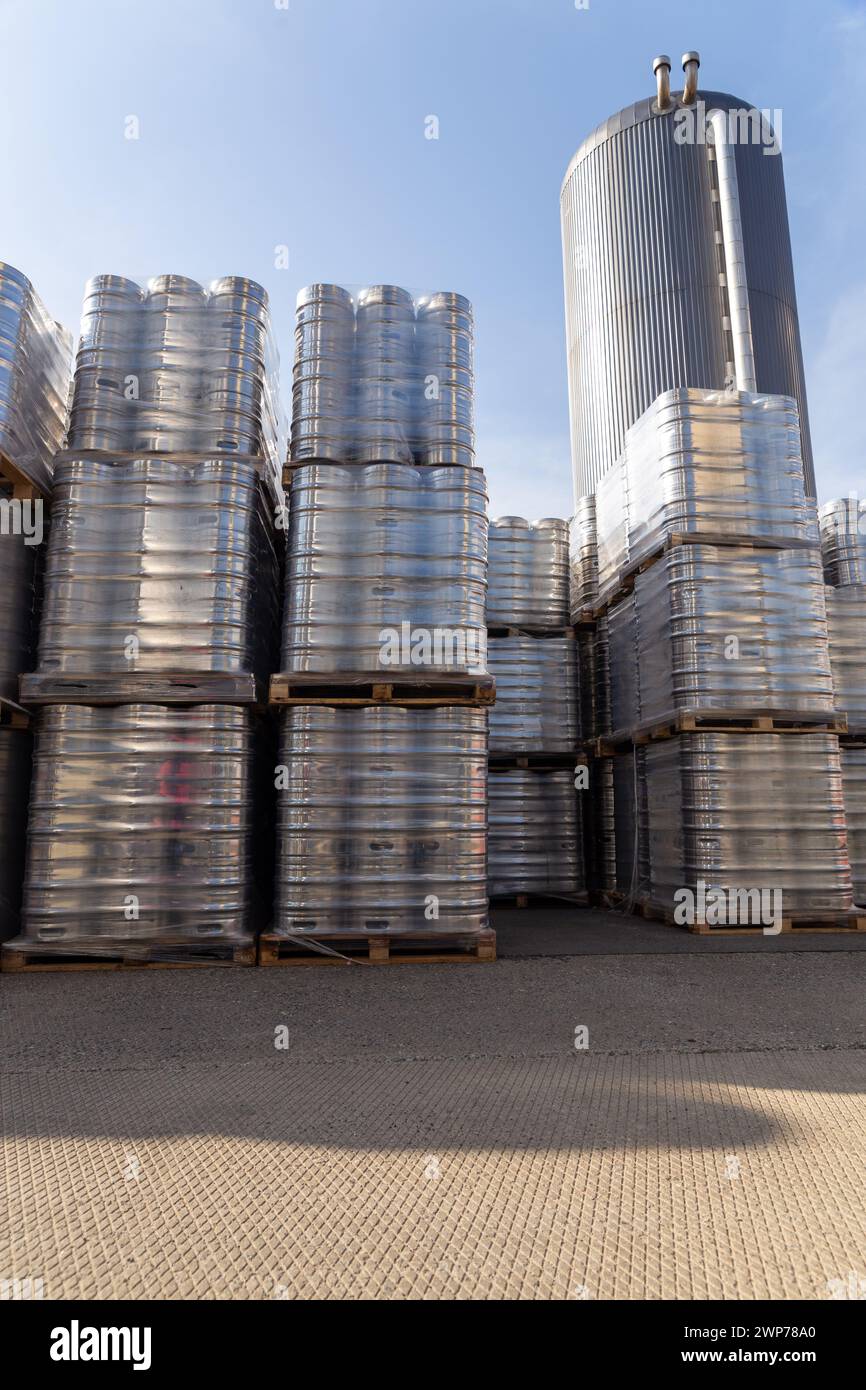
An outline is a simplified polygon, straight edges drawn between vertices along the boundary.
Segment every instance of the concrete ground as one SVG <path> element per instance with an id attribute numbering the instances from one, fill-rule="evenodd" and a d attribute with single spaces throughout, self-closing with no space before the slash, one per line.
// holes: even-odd
<path id="1" fill-rule="evenodd" d="M 497 964 L 1 976 L 4 1229 L 0 1251 L 0 1279 L 42 1279 L 45 1298 L 787 1298 L 823 1299 L 866 1286 L 863 1092 L 866 1085 L 866 936 L 701 939 L 662 925 L 601 913 L 530 909 L 496 913 L 502 955 Z"/>

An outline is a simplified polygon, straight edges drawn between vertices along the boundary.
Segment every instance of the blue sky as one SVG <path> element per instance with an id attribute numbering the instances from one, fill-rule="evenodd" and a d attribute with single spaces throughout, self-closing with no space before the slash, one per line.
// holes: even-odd
<path id="1" fill-rule="evenodd" d="M 84 280 L 108 271 L 140 277 L 171 270 L 205 279 L 230 272 L 265 282 L 272 296 L 288 399 L 295 293 L 312 279 L 456 289 L 472 297 L 477 312 L 479 457 L 487 472 L 492 514 L 568 515 L 571 503 L 558 195 L 565 167 L 581 139 L 605 116 L 652 90 L 651 57 L 667 52 L 700 49 L 704 85 L 783 112 L 784 158 L 819 490 L 823 497 L 864 487 L 866 447 L 866 114 L 866 4 L 782 0 L 590 0 L 586 9 L 569 0 L 287 0 L 180 0 L 0 0 L 6 63 L 0 157 L 5 195 L 0 256 L 30 274 L 54 314 L 77 330 Z M 123 138 L 129 115 L 140 119 L 140 139 Z M 439 140 L 425 140 L 425 117 L 439 119 Z M 276 269 L 274 247 L 289 247 L 289 268 Z"/>

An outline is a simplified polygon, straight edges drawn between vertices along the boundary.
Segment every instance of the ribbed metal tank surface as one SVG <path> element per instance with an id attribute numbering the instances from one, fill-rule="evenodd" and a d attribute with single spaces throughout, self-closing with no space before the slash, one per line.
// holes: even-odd
<path id="1" fill-rule="evenodd" d="M 667 111 L 660 113 L 654 98 L 640 100 L 603 122 L 581 145 L 570 164 L 561 189 L 561 209 L 572 449 L 576 499 L 590 492 L 621 451 L 626 430 L 661 393 L 673 387 L 724 388 L 729 364 L 713 196 L 716 178 L 705 140 L 683 140 L 684 111 L 677 93 Z M 781 153 L 767 153 L 770 132 L 762 123 L 758 141 L 738 141 L 734 147 L 757 391 L 793 396 L 799 402 L 807 493 L 815 491 Z M 750 110 L 748 104 L 729 94 L 698 90 L 706 111 Z"/>
<path id="2" fill-rule="evenodd" d="M 835 586 L 866 584 L 866 510 L 856 497 L 832 500 L 819 509 L 819 524 L 825 577 L 827 584 Z"/>
<path id="3" fill-rule="evenodd" d="M 510 626 L 539 630 L 565 627 L 570 621 L 569 581 L 569 538 L 567 521 L 553 517 L 531 522 L 521 517 L 506 516 L 490 521 L 487 609 L 488 626 Z"/>
<path id="4" fill-rule="evenodd" d="M 665 717 L 674 710 L 722 708 L 832 712 L 834 706 L 823 579 L 818 551 L 802 548 L 783 550 L 690 544 L 673 547 L 637 578 L 633 595 L 637 614 L 641 721 Z"/>
<path id="5" fill-rule="evenodd" d="M 825 594 L 829 636 L 829 651 L 836 708 L 848 715 L 849 732 L 866 734 L 866 584 L 851 585 L 836 588 L 826 588 Z"/>
<path id="6" fill-rule="evenodd" d="M 24 872 L 25 838 L 32 755 L 32 740 L 29 731 L 0 726 L 0 867 L 0 940 L 6 940 L 18 931 L 18 917 Z"/>
<path id="7" fill-rule="evenodd" d="M 539 771 L 524 769 L 490 769 L 488 778 L 489 814 L 488 887 L 491 896 L 525 893 L 569 894 L 585 891 L 585 881 L 578 797 L 575 790 L 572 770 Z"/>
<path id="8" fill-rule="evenodd" d="M 175 463 L 169 458 L 142 458 L 112 464 L 73 458 L 57 464 L 39 646 L 40 671 L 90 674 L 147 671 L 256 673 L 263 678 L 273 669 L 279 618 L 279 574 L 274 534 L 252 462 L 211 458 L 194 464 Z"/>
<path id="9" fill-rule="evenodd" d="M 866 906 L 866 747 L 841 746 L 841 760 L 849 856 L 851 865 L 855 905 L 862 907 Z"/>
<path id="10" fill-rule="evenodd" d="M 335 932 L 452 933 L 479 931 L 487 925 L 487 748 L 485 711 L 458 707 L 406 708 L 394 706 L 351 708 L 296 706 L 283 712 L 280 764 L 287 769 L 285 789 L 278 789 L 276 927 L 278 933 L 326 934 Z"/>
<path id="11" fill-rule="evenodd" d="M 598 600 L 598 550 L 596 520 L 596 500 L 593 493 L 577 500 L 574 514 L 569 524 L 570 601 L 572 622 L 576 622 L 582 611 L 595 606 Z"/>
<path id="12" fill-rule="evenodd" d="M 572 750 L 580 737 L 576 641 L 573 637 L 508 636 L 488 638 L 488 666 L 496 681 L 496 701 L 490 710 L 490 750 L 500 752 L 563 752 Z"/>
<path id="13" fill-rule="evenodd" d="M 726 732 L 685 734 L 646 746 L 652 899 L 672 911 L 676 890 L 686 887 L 696 894 L 699 880 L 708 888 L 781 890 L 783 915 L 849 911 L 852 904 L 852 888 L 845 829 L 845 814 L 838 737 L 822 733 L 792 735 Z"/>
<path id="14" fill-rule="evenodd" d="M 111 947 L 112 943 L 244 938 L 251 931 L 253 780 L 253 715 L 241 707 L 206 705 L 186 708 L 135 704 L 111 707 L 50 706 L 41 713 L 36 739 L 22 926 L 25 936 L 37 942 Z"/>
<path id="15" fill-rule="evenodd" d="M 21 673 L 32 670 L 35 652 L 35 619 L 37 558 L 40 547 L 25 544 L 25 535 L 0 533 L 0 697 L 18 701 L 18 678 Z M 0 487 L 0 498 L 11 499 L 11 488 Z"/>
<path id="16" fill-rule="evenodd" d="M 346 467 L 324 464 L 298 466 L 292 483 L 281 669 L 286 672 L 317 672 L 347 675 L 376 672 L 393 676 L 404 672 L 485 674 L 487 670 L 485 612 L 487 545 L 486 486 L 482 471 L 458 467 L 421 468 L 393 463 Z"/>

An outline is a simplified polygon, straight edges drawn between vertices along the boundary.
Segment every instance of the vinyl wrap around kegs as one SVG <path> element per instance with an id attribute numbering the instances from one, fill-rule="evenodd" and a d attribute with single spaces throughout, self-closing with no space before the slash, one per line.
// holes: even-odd
<path id="1" fill-rule="evenodd" d="M 87 284 L 66 451 L 57 457 L 37 672 L 28 686 L 38 704 L 22 930 L 8 950 L 40 956 L 78 954 L 187 960 L 206 947 L 247 945 L 264 916 L 270 870 L 258 751 L 268 743 L 268 720 L 241 703 L 183 703 L 186 682 L 217 700 L 252 701 L 255 676 L 263 683 L 277 664 L 282 550 L 273 507 L 283 499 L 280 475 L 285 440 L 266 292 L 251 280 L 230 276 L 204 286 L 183 276 L 165 275 L 141 286 L 118 276 L 99 276 Z"/>
<path id="2" fill-rule="evenodd" d="M 853 497 L 832 500 L 819 509 L 819 523 L 825 582 L 833 587 L 866 584 L 866 504 Z"/>
<path id="3" fill-rule="evenodd" d="M 39 672 L 89 675 L 136 672 L 252 672 L 264 680 L 274 667 L 279 611 L 279 572 L 273 523 L 251 460 L 217 458 L 183 463 L 166 456 L 107 462 L 69 456 L 57 465 L 39 647 Z"/>
<path id="4" fill-rule="evenodd" d="M 644 898 L 650 890 L 649 841 L 649 817 L 646 770 L 646 748 L 637 746 L 609 760 L 612 772 L 613 830 L 613 850 L 615 858 L 615 886 L 617 893 L 631 903 Z"/>
<path id="5" fill-rule="evenodd" d="M 32 756 L 32 738 L 27 730 L 0 726 L 0 867 L 0 941 L 10 938 L 18 931 Z"/>
<path id="6" fill-rule="evenodd" d="M 71 335 L 51 318 L 29 279 L 14 267 L 0 261 L 0 454 L 24 477 L 45 493 L 50 487 L 53 459 L 63 443 L 72 353 Z"/>
<path id="7" fill-rule="evenodd" d="M 157 939 L 166 946 L 216 940 L 242 941 L 250 937 L 253 884 L 253 715 L 245 708 L 216 705 L 178 708 L 132 704 L 103 707 L 56 705 L 42 711 L 37 732 L 28 835 L 28 863 L 22 920 L 28 941 L 97 952 Z"/>
<path id="8" fill-rule="evenodd" d="M 283 672 L 332 674 L 344 680 L 377 672 L 381 675 L 463 673 L 486 674 L 485 600 L 487 555 L 486 483 L 481 470 L 456 467 L 418 468 L 411 465 L 382 463 L 365 466 L 324 464 L 298 466 L 292 480 L 281 668 Z"/>
<path id="9" fill-rule="evenodd" d="M 18 701 L 18 675 L 32 669 L 35 658 L 36 608 L 36 585 L 43 546 L 29 543 L 28 536 L 10 531 L 0 533 L 0 697 Z M 11 501 L 12 488 L 0 485 L 0 499 Z"/>
<path id="10" fill-rule="evenodd" d="M 589 841 L 589 882 L 594 889 L 606 893 L 617 891 L 620 886 L 617 873 L 615 760 L 611 758 L 597 759 L 593 767 L 593 817 L 592 834 Z M 633 802 L 628 798 L 626 803 L 634 817 Z M 620 815 L 627 814 L 621 805 Z M 633 827 L 630 833 L 630 843 L 634 833 Z"/>
<path id="11" fill-rule="evenodd" d="M 843 791 L 847 829 L 848 850 L 851 868 L 854 901 L 857 906 L 866 907 L 866 744 L 841 747 L 841 764 Z"/>
<path id="12" fill-rule="evenodd" d="M 638 722 L 661 718 L 678 709 L 747 709 L 832 712 L 834 707 L 823 579 L 818 551 L 802 548 L 784 550 L 687 544 L 674 547 L 636 578 L 634 594 L 636 668 L 639 672 Z"/>
<path id="13" fill-rule="evenodd" d="M 546 631 L 564 628 L 570 622 L 568 524 L 561 519 L 551 518 L 530 522 L 521 517 L 501 517 L 490 522 L 487 615 L 488 627 L 509 626 L 525 629 Z"/>
<path id="14" fill-rule="evenodd" d="M 856 589 L 825 590 L 814 503 L 805 497 L 795 402 L 776 397 L 680 390 L 660 398 L 628 432 L 619 463 L 598 483 L 597 508 L 602 599 L 609 597 L 593 645 L 597 730 L 614 735 L 596 823 L 615 838 L 594 856 L 602 883 L 613 879 L 623 898 L 648 897 L 653 905 L 671 913 L 675 889 L 697 886 L 780 889 L 784 912 L 801 917 L 843 914 L 852 906 L 836 733 L 807 732 L 812 721 L 858 706 L 857 685 L 866 698 L 862 647 L 845 621 L 860 613 Z M 679 713 L 720 718 L 726 729 L 702 735 L 687 733 L 628 752 L 629 736 L 675 719 Z M 780 715 L 797 733 L 734 731 L 737 715 Z M 811 855 L 817 865 L 812 879 L 806 866 Z"/>
<path id="15" fill-rule="evenodd" d="M 576 622 L 581 615 L 594 608 L 598 599 L 599 584 L 598 573 L 598 549 L 595 494 L 591 494 L 578 499 L 569 526 L 570 603 L 571 622 Z"/>
<path id="16" fill-rule="evenodd" d="M 486 711 L 456 707 L 408 708 L 393 706 L 357 708 L 297 706 L 283 712 L 280 763 L 286 770 L 286 787 L 278 796 L 277 847 L 277 889 L 273 928 L 277 934 L 363 933 L 422 934 L 466 933 L 483 929 L 487 922 L 486 852 L 487 848 Z"/>
<path id="17" fill-rule="evenodd" d="M 55 454 L 62 445 L 71 373 L 72 343 L 70 335 L 53 320 L 29 278 L 10 264 L 0 262 L 0 508 L 3 514 L 0 529 L 0 698 L 18 703 L 20 673 L 32 671 L 36 655 L 36 635 L 44 545 L 49 529 L 49 511 L 44 498 L 50 491 Z M 33 738 L 24 726 L 27 716 L 4 709 L 0 731 L 0 941 L 14 936 L 20 927 L 19 910 L 25 862 L 25 843 Z"/>
<path id="18" fill-rule="evenodd" d="M 575 894 L 584 891 L 581 825 L 572 769 L 535 770 L 531 769 L 491 767 L 488 777 L 489 819 L 488 881 L 491 896 L 526 893 L 555 894 Z"/>
<path id="19" fill-rule="evenodd" d="M 281 669 L 286 678 L 315 676 L 315 697 L 326 702 L 329 685 L 338 703 L 295 704 L 281 713 L 273 935 L 308 937 L 336 935 L 467 935 L 487 927 L 487 709 L 410 701 L 411 686 L 423 700 L 429 686 L 453 680 L 452 696 L 475 698 L 463 678 L 487 675 L 485 612 L 488 550 L 485 475 L 474 466 L 474 334 L 471 304 L 459 294 L 440 292 L 415 296 L 395 285 L 379 285 L 352 292 L 339 286 L 315 283 L 299 293 L 297 304 L 290 459 L 292 464 Z M 343 707 L 344 688 L 372 682 L 406 686 L 403 702 Z M 304 699 L 304 683 L 293 688 Z"/>
<path id="20" fill-rule="evenodd" d="M 356 321 L 354 400 L 354 456 L 359 462 L 384 461 L 411 463 L 413 459 L 415 372 L 414 352 L 415 310 L 411 293 L 397 286 L 379 285 L 364 289 L 358 297 Z"/>
<path id="21" fill-rule="evenodd" d="M 847 715 L 849 732 L 866 734 L 866 584 L 851 584 L 843 587 L 826 589 L 826 607 L 829 635 L 829 651 L 836 708 Z"/>
<path id="22" fill-rule="evenodd" d="M 576 641 L 572 635 L 543 637 L 521 636 L 493 637 L 488 638 L 488 666 L 496 681 L 496 702 L 490 711 L 490 751 L 506 753 L 534 752 L 565 753 L 575 750 L 580 736 Z"/>
<path id="23" fill-rule="evenodd" d="M 847 716 L 849 732 L 853 735 L 866 735 L 866 505 L 853 496 L 829 502 L 822 507 L 819 516 L 824 576 L 828 586 L 825 593 L 829 638 L 829 649 L 836 708 Z"/>
<path id="24" fill-rule="evenodd" d="M 785 735 L 728 731 L 720 733 L 690 733 L 646 746 L 651 898 L 657 905 L 673 910 L 677 889 L 686 888 L 697 894 L 699 883 L 727 891 L 747 889 L 779 890 L 784 913 L 844 913 L 852 907 L 852 885 L 846 838 L 845 813 L 838 737 L 824 733 Z"/>
<path id="25" fill-rule="evenodd" d="M 582 894 L 585 890 L 582 817 L 574 771 L 581 728 L 581 704 L 576 640 L 570 628 L 569 524 L 555 517 L 532 522 L 508 515 L 490 523 L 487 622 L 493 634 L 509 629 L 506 635 L 488 635 L 488 666 L 496 681 L 496 702 L 489 712 L 489 890 L 492 896 Z M 541 755 L 542 767 L 520 766 L 516 761 L 526 754 Z"/>
<path id="26" fill-rule="evenodd" d="M 642 673 L 639 668 L 637 613 L 635 595 L 631 593 L 609 609 L 607 616 L 607 644 L 608 676 L 610 691 L 610 719 L 611 731 L 633 730 L 641 720 L 641 683 Z"/>
<path id="27" fill-rule="evenodd" d="M 668 537 L 681 533 L 697 533 L 728 542 L 751 540 L 794 546 L 819 544 L 816 505 L 805 496 L 799 422 L 795 401 L 788 398 L 736 392 L 713 392 L 682 389 L 666 393 L 653 403 L 627 433 L 622 454 L 597 487 L 596 500 L 600 591 L 603 598 L 613 593 L 625 572 L 656 551 Z"/>
<path id="28" fill-rule="evenodd" d="M 271 332 L 268 295 L 262 286 L 243 277 L 222 277 L 206 287 L 186 277 L 171 274 L 154 277 L 144 287 L 122 276 L 96 275 L 86 286 L 67 442 L 73 452 L 98 451 L 114 454 L 150 452 L 184 454 L 255 456 L 263 459 L 274 486 L 281 470 L 285 443 L 285 428 L 280 400 L 278 357 Z"/>
<path id="29" fill-rule="evenodd" d="M 454 292 L 436 292 L 416 296 L 396 285 L 375 285 L 353 293 L 341 286 L 319 283 L 301 289 L 297 300 L 290 458 L 293 462 L 382 463 L 473 466 L 475 461 L 474 402 L 474 325 L 471 303 Z"/>

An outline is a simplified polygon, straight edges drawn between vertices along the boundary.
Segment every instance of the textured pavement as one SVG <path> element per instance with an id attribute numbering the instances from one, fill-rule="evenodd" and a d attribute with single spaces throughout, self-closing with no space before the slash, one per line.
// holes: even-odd
<path id="1" fill-rule="evenodd" d="M 623 923 L 587 920 L 585 953 L 540 958 L 531 911 L 506 925 L 510 956 L 491 966 L 402 966 L 1 977 L 4 1208 L 0 1278 L 42 1279 L 46 1298 L 827 1298 L 866 1274 L 863 1093 L 866 1088 L 866 957 L 860 948 L 690 952 L 620 944 Z M 588 1048 L 575 1050 L 575 1028 L 588 1028 Z"/>

